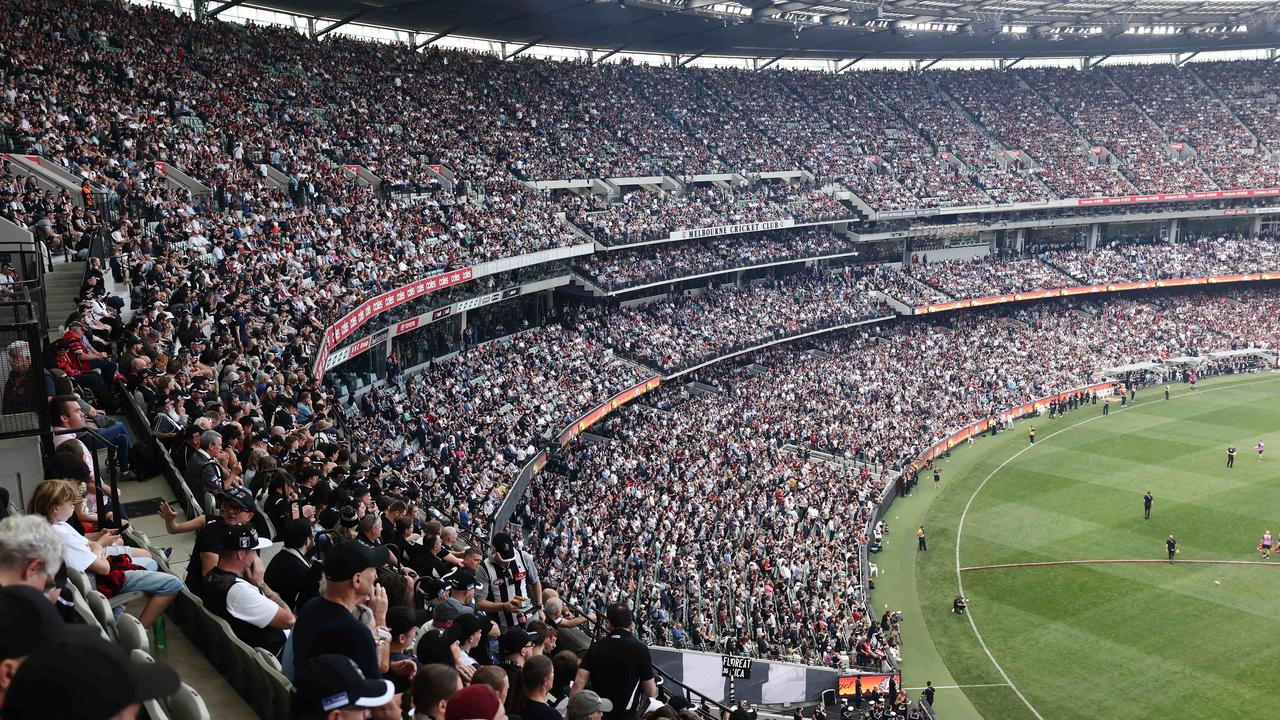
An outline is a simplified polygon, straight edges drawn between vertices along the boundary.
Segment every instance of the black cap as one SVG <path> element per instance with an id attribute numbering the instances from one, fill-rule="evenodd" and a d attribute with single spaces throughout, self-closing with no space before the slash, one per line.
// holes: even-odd
<path id="1" fill-rule="evenodd" d="M 349 581 L 355 575 L 370 567 L 378 567 L 389 562 L 389 553 L 387 548 L 382 546 L 371 547 L 354 540 L 348 540 L 330 549 L 326 554 L 323 567 L 326 578 L 333 582 Z"/>
<path id="2" fill-rule="evenodd" d="M 408 607 L 398 606 L 388 610 L 386 614 L 387 625 L 393 636 L 397 636 L 417 627 L 424 625 L 431 620 L 432 614 L 427 610 L 416 610 Z"/>
<path id="3" fill-rule="evenodd" d="M 228 525 L 223 531 L 222 540 L 222 552 L 232 552 L 242 550 L 262 550 L 270 547 L 272 543 L 269 539 L 260 537 L 253 526 L 246 524 Z"/>
<path id="4" fill-rule="evenodd" d="M 452 639 L 445 631 L 438 629 L 432 629 L 422 635 L 416 647 L 416 656 L 418 661 L 423 664 L 439 663 L 453 667 L 454 663 L 451 647 Z"/>
<path id="5" fill-rule="evenodd" d="M 251 512 L 256 512 L 256 504 L 252 492 L 246 487 L 242 485 L 234 485 L 218 495 L 219 506 L 223 503 L 229 502 L 244 510 Z"/>
<path id="6" fill-rule="evenodd" d="M 98 637 L 78 637 L 45 645 L 30 655 L 15 674 L 7 694 L 1 716 L 6 720 L 103 720 L 114 717 L 130 705 L 147 700 L 165 698 L 176 692 L 180 686 L 179 675 L 169 665 L 133 662 L 121 648 Z"/>
<path id="7" fill-rule="evenodd" d="M 43 646 L 65 637 L 73 628 L 66 625 L 54 606 L 43 593 L 25 584 L 0 588 L 0 660 L 24 658 Z M 74 629 L 97 635 L 96 631 L 81 626 Z"/>
<path id="8" fill-rule="evenodd" d="M 478 586 L 474 573 L 462 567 L 457 567 L 445 575 L 444 579 L 448 582 L 451 589 L 462 591 L 474 589 Z"/>
<path id="9" fill-rule="evenodd" d="M 494 535 L 492 539 L 493 548 L 503 562 L 510 562 L 516 559 L 516 550 L 514 541 L 508 533 L 501 532 Z"/>
<path id="10" fill-rule="evenodd" d="M 460 641 L 470 637 L 477 631 L 481 631 L 483 636 L 487 636 L 492 623 L 488 618 L 474 613 L 468 613 L 458 617 L 448 631 L 450 641 Z"/>
<path id="11" fill-rule="evenodd" d="M 521 649 L 531 644 L 535 644 L 535 639 L 532 635 L 522 628 L 518 627 L 512 627 L 507 630 L 500 636 L 499 643 L 499 650 L 502 655 L 510 655 L 521 651 Z"/>
<path id="12" fill-rule="evenodd" d="M 315 657 L 301 668 L 296 680 L 296 714 L 306 716 L 324 716 L 335 710 L 349 708 L 376 708 L 384 706 L 392 700 L 395 691 L 391 681 L 366 678 L 354 661 L 341 655 L 327 654 Z"/>

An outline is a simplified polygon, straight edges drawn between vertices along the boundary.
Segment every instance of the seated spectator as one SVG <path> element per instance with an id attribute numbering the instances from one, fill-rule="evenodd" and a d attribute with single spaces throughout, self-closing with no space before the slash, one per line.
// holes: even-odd
<path id="1" fill-rule="evenodd" d="M 88 452 L 102 447 L 102 442 L 90 432 L 79 433 L 74 432 L 88 427 L 85 413 L 78 398 L 73 395 L 57 395 L 49 403 L 49 410 L 54 437 L 54 446 L 73 438 L 79 438 L 87 448 L 85 460 L 92 473 L 95 464 Z M 125 481 L 140 479 L 135 472 L 131 472 L 129 460 L 130 444 L 127 429 L 123 423 L 112 421 L 108 427 L 96 426 L 89 428 L 115 447 L 118 464 L 121 471 L 120 480 Z"/>
<path id="2" fill-rule="evenodd" d="M 398 665 L 405 671 L 400 673 L 387 673 L 396 688 L 397 692 L 403 692 L 407 690 L 414 675 L 421 667 L 413 653 L 419 628 L 425 625 L 432 618 L 429 610 L 415 610 L 409 607 L 391 607 L 387 612 L 387 627 L 391 635 L 390 643 L 390 663 L 395 664 L 406 660 L 411 661 L 412 665 L 404 664 Z"/>
<path id="3" fill-rule="evenodd" d="M 223 438 L 221 434 L 212 430 L 206 430 L 199 438 L 199 448 L 188 460 L 184 474 L 188 486 L 198 498 L 203 493 L 220 494 L 239 482 L 235 475 L 224 465 L 222 460 Z"/>
<path id="4" fill-rule="evenodd" d="M 399 717 L 400 713 L 397 693 L 389 681 L 365 675 L 351 658 L 335 654 L 323 654 L 315 657 L 300 669 L 296 682 L 292 717 L 296 720 L 348 720 L 353 712 L 369 718 L 369 710 L 378 709 L 380 717 Z"/>
<path id="5" fill-rule="evenodd" d="M 606 716 L 639 717 L 635 714 L 628 714 L 619 715 L 612 701 L 590 690 L 581 690 L 570 697 L 565 714 L 565 720 L 601 720 Z"/>
<path id="6" fill-rule="evenodd" d="M 415 718 L 427 718 L 431 720 L 446 720 L 449 699 L 463 687 L 462 681 L 456 670 L 446 665 L 430 664 L 422 667 L 413 678 L 410 695 L 412 699 Z"/>
<path id="7" fill-rule="evenodd" d="M 508 717 L 496 692 L 489 686 L 482 684 L 474 684 L 456 692 L 449 700 L 446 707 L 446 720 L 504 720 Z"/>
<path id="8" fill-rule="evenodd" d="M 63 542 L 57 532 L 42 518 L 32 515 L 17 515 L 0 520 L 0 587 L 25 585 L 39 591 L 52 594 L 57 591 L 56 577 L 63 565 Z"/>
<path id="9" fill-rule="evenodd" d="M 43 645 L 29 655 L 12 679 L 3 708 L 3 720 L 109 720 L 138 717 L 144 700 L 165 700 L 180 689 L 180 680 L 177 673 L 166 664 L 134 661 L 118 646 L 96 636 L 71 636 Z M 67 678 L 74 678 L 73 691 L 69 691 Z"/>
<path id="10" fill-rule="evenodd" d="M 247 524 L 257 526 L 256 504 L 251 493 L 242 486 L 235 486 L 216 496 L 219 513 L 217 517 L 202 515 L 186 521 L 177 521 L 175 512 L 167 502 L 161 502 L 160 515 L 164 520 L 167 533 L 173 535 L 191 532 L 197 532 L 190 560 L 187 567 L 186 586 L 198 595 L 204 578 L 218 562 L 218 555 L 221 549 L 223 533 L 228 526 Z"/>
<path id="11" fill-rule="evenodd" d="M 81 639 L 99 636 L 96 630 L 82 625 L 67 625 L 47 595 L 25 583 L 0 588 L 0 716 L 5 717 L 5 698 L 15 675 L 29 655 L 45 645 L 67 638 Z"/>
<path id="12" fill-rule="evenodd" d="M 121 593 L 142 592 L 149 598 L 138 618 L 144 627 L 149 627 L 173 601 L 182 588 L 182 582 L 173 575 L 159 571 L 155 561 L 149 557 L 135 557 L 127 551 L 111 555 L 99 542 L 90 541 L 66 523 L 73 514 L 80 495 L 74 484 L 61 480 L 48 480 L 36 487 L 28 506 L 28 512 L 46 519 L 64 542 L 64 563 L 74 570 L 93 574 L 97 589 L 109 598 Z"/>
<path id="13" fill-rule="evenodd" d="M 261 648 L 277 656 L 283 649 L 286 638 L 285 631 L 295 625 L 294 613 L 264 581 L 265 570 L 258 552 L 271 546 L 271 540 L 259 537 L 251 525 L 230 525 L 224 529 L 218 563 L 205 577 L 199 595 L 212 613 L 227 620 L 236 636 L 251 647 Z"/>
<path id="14" fill-rule="evenodd" d="M 318 596 L 323 569 L 322 564 L 314 559 L 315 541 L 310 521 L 301 518 L 285 523 L 280 530 L 280 539 L 283 543 L 283 547 L 268 564 L 264 577 L 266 584 L 277 592 L 287 607 L 295 611 L 314 597 Z"/>
<path id="15" fill-rule="evenodd" d="M 24 341 L 16 341 L 9 344 L 7 351 L 9 370 L 0 399 L 0 413 L 8 414 L 29 413 L 38 413 L 42 403 L 46 402 L 47 389 L 44 374 L 32 365 L 29 345 Z"/>

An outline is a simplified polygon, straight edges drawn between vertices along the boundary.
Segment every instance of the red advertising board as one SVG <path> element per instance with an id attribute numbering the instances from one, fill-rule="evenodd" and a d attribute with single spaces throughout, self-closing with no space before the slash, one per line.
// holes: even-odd
<path id="1" fill-rule="evenodd" d="M 1076 200 L 1078 206 L 1091 206 L 1198 200 L 1222 199 L 1271 196 L 1280 195 L 1280 188 L 1260 188 L 1258 189 L 1240 189 L 1220 191 L 1204 191 L 1173 193 L 1161 193 L 1142 195 L 1084 198 L 1080 198 Z"/>

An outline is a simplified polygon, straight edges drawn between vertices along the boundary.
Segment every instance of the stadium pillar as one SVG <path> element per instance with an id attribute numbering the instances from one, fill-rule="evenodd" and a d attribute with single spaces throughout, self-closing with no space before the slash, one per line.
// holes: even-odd
<path id="1" fill-rule="evenodd" d="M 1015 251 L 1020 255 L 1023 251 L 1025 247 L 1027 231 L 1026 228 L 1018 228 L 1015 233 Z"/>
<path id="2" fill-rule="evenodd" d="M 1181 223 L 1180 219 L 1175 218 L 1169 221 L 1168 236 L 1168 241 L 1171 243 L 1175 243 L 1179 241 L 1180 237 Z"/>
<path id="3" fill-rule="evenodd" d="M 1102 239 L 1102 224 L 1096 223 L 1089 226 L 1089 231 L 1087 245 L 1087 250 L 1091 251 L 1096 249 L 1100 240 Z"/>
<path id="4" fill-rule="evenodd" d="M 1256 236 L 1262 233 L 1262 215 L 1255 215 L 1253 222 L 1252 235 Z"/>

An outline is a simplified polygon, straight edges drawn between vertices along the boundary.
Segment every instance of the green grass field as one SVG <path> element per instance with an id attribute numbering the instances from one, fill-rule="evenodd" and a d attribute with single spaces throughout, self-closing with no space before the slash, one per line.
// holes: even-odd
<path id="1" fill-rule="evenodd" d="M 1259 561 L 1254 548 L 1265 528 L 1280 533 L 1280 375 L 1264 374 L 1207 382 L 1195 393 L 1177 385 L 1167 403 L 1158 390 L 1145 390 L 1133 406 L 1103 418 L 1099 407 L 1082 408 L 1060 419 L 1037 418 L 1038 443 L 1028 450 L 1026 420 L 1000 436 L 957 451 L 944 463 L 942 490 L 923 479 L 916 493 L 890 508 L 890 547 L 873 559 L 883 571 L 872 601 L 904 610 L 904 685 L 960 686 L 940 691 L 935 705 L 944 720 L 983 718 L 990 720 L 1098 718 L 1249 718 L 1270 716 L 1277 694 L 1274 676 L 1280 664 L 1280 564 L 1089 564 L 957 572 L 958 567 L 1068 560 L 1165 559 L 1164 539 L 1172 532 L 1180 541 L 1180 560 Z M 973 620 L 990 657 L 967 619 L 949 611 L 961 576 Z M 917 553 L 913 528 L 922 521 L 929 531 L 929 552 Z M 1258 463 L 1253 446 L 1265 439 L 1277 455 Z M 1142 496 L 1149 489 L 1156 498 L 1151 520 L 1142 519 Z M 1234 470 L 1225 469 L 1225 448 L 1233 442 L 1239 450 Z"/>

